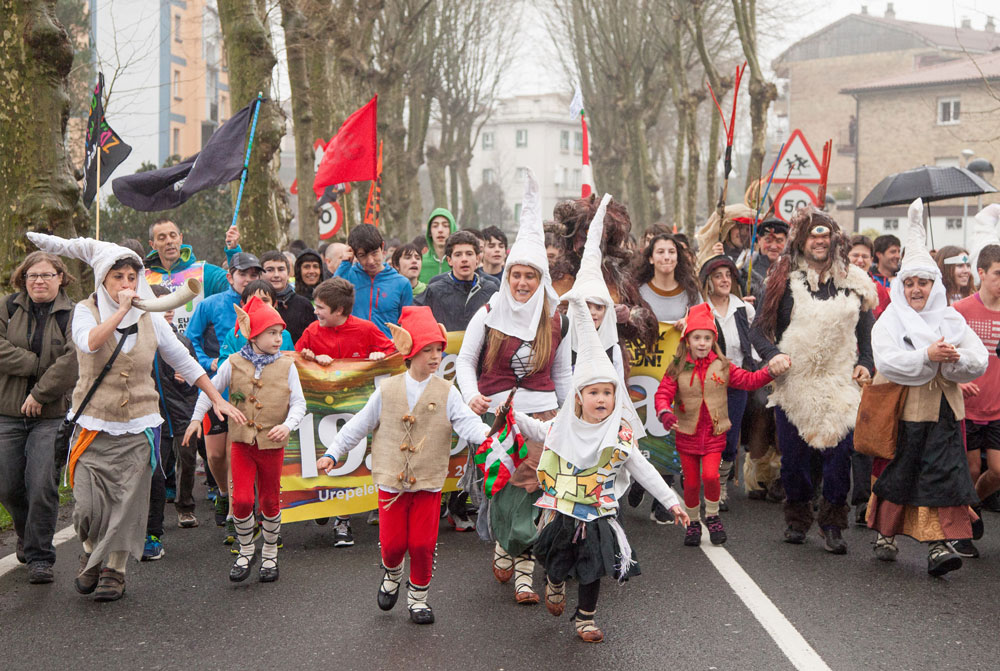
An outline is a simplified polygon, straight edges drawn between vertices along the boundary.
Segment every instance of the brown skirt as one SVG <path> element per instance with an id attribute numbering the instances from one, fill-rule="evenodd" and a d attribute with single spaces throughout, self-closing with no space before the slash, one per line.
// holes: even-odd
<path id="1" fill-rule="evenodd" d="M 977 518 L 969 506 L 964 505 L 941 507 L 902 505 L 878 498 L 874 493 L 869 500 L 867 518 L 868 526 L 885 536 L 906 535 L 920 542 L 969 539 L 972 537 L 972 521 Z"/>

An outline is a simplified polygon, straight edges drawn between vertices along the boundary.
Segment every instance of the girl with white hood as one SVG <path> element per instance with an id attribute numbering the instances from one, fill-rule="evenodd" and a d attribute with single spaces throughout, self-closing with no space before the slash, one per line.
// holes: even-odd
<path id="1" fill-rule="evenodd" d="M 470 320 L 456 362 L 456 378 L 464 399 L 475 413 L 483 414 L 502 405 L 512 390 L 516 390 L 512 403 L 513 408 L 544 420 L 552 419 L 569 389 L 571 375 L 570 346 L 566 337 L 567 321 L 555 310 L 560 300 L 552 285 L 545 248 L 538 184 L 528 170 L 518 233 L 508 255 L 501 279 L 501 287 Z M 496 541 L 493 566 L 494 577 L 505 583 L 515 576 L 515 597 L 518 603 L 533 604 L 541 600 L 532 587 L 533 561 L 530 548 L 536 534 L 532 504 L 540 496 L 534 470 L 541 452 L 541 444 L 529 442 L 527 459 L 519 466 L 508 483 L 485 505 L 481 506 L 477 526 L 480 535 Z M 467 483 L 467 491 L 482 489 Z"/>
<path id="2" fill-rule="evenodd" d="M 965 415 L 963 395 L 958 385 L 974 380 L 985 372 L 989 353 L 956 309 L 949 307 L 940 271 L 926 249 L 922 201 L 918 199 L 909 207 L 909 224 L 905 255 L 900 271 L 890 285 L 891 302 L 872 330 L 872 345 L 877 373 L 873 384 L 893 383 L 907 388 L 899 424 L 894 456 L 891 460 L 875 459 L 873 474 L 877 477 L 868 508 L 868 526 L 878 532 L 874 554 L 883 561 L 894 561 L 898 552 L 894 536 L 901 534 L 929 544 L 928 572 L 936 577 L 961 567 L 962 560 L 947 541 L 971 538 L 974 514 L 969 506 L 979 503 L 969 475 L 960 423 Z"/>
<path id="3" fill-rule="evenodd" d="M 69 458 L 68 477 L 75 497 L 73 524 L 84 549 L 75 587 L 82 594 L 94 594 L 95 601 L 114 601 L 124 595 L 126 562 L 130 554 L 137 559 L 142 555 L 149 502 L 152 470 L 158 464 L 152 433 L 163 421 L 159 414 L 158 394 L 151 376 L 156 353 L 189 383 L 200 388 L 210 398 L 217 413 L 223 413 L 242 425 L 244 416 L 220 396 L 199 364 L 179 341 L 167 322 L 133 306 L 133 299 L 154 299 L 137 253 L 111 243 L 82 238 L 69 239 L 29 232 L 28 238 L 45 251 L 81 260 L 93 266 L 96 292 L 75 306 L 72 322 L 72 337 L 77 351 L 79 378 L 73 394 L 71 414 L 77 425 Z M 110 368 L 101 380 L 101 373 L 110 362 Z"/>
<path id="4" fill-rule="evenodd" d="M 604 636 L 594 621 L 601 577 L 614 576 L 620 580 L 639 573 L 627 538 L 617 518 L 619 507 L 617 479 L 630 475 L 672 512 L 678 525 L 690 522 L 677 497 L 642 454 L 633 431 L 641 429 L 641 423 L 627 395 L 626 385 L 606 355 L 582 297 L 571 290 L 566 296 L 574 313 L 573 328 L 580 355 L 588 364 L 577 366 L 572 379 L 572 396 L 566 399 L 554 420 L 543 422 L 516 411 L 515 420 L 525 438 L 545 442 L 536 475 L 543 493 L 534 505 L 542 511 L 534 550 L 546 573 L 545 604 L 551 615 L 560 616 L 565 608 L 565 579 L 572 577 L 578 581 L 578 603 L 574 618 L 577 635 L 586 642 L 601 642 Z"/>

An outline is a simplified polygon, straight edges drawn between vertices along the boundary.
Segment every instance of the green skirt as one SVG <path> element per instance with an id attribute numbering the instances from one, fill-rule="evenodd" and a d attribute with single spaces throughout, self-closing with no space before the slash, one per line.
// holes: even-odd
<path id="1" fill-rule="evenodd" d="M 490 523 L 493 537 L 511 556 L 517 556 L 530 549 L 538 534 L 536 523 L 537 510 L 533 505 L 543 493 L 540 489 L 530 493 L 519 487 L 507 485 L 494 495 L 489 506 Z"/>

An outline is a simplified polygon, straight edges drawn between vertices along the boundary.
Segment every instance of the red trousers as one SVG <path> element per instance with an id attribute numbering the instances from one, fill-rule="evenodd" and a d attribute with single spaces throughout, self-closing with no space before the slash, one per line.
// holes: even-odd
<path id="1" fill-rule="evenodd" d="M 379 513 L 379 536 L 383 564 L 390 568 L 400 566 L 407 551 L 410 556 L 410 583 L 419 586 L 426 586 L 432 578 L 433 562 L 439 527 L 441 495 L 440 491 L 422 491 L 397 493 L 385 492 L 380 489 L 378 493 Z"/>
<path id="2" fill-rule="evenodd" d="M 722 456 L 722 451 L 701 455 L 679 452 L 683 475 L 684 502 L 686 507 L 695 508 L 700 506 L 701 489 L 703 483 L 705 500 L 719 501 L 721 492 L 719 469 Z"/>
<path id="3" fill-rule="evenodd" d="M 246 518 L 253 513 L 255 494 L 255 484 L 260 503 L 260 512 L 267 517 L 275 517 L 280 512 L 280 480 L 284 448 L 260 450 L 255 443 L 249 444 L 233 441 L 231 449 L 232 490 L 231 495 L 233 514 L 236 518 Z"/>

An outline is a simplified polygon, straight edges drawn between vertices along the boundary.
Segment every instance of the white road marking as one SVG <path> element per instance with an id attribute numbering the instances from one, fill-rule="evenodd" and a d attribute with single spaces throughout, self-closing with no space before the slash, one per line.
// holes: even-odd
<path id="1" fill-rule="evenodd" d="M 830 671 L 830 668 L 733 557 L 721 546 L 715 546 L 704 540 L 700 547 L 710 561 L 794 666 L 801 671 Z"/>
<path id="2" fill-rule="evenodd" d="M 16 558 L 16 553 L 13 552 L 1 558 L 0 559 L 0 577 L 20 566 Z M 53 538 L 53 544 L 57 546 L 77 536 L 72 525 L 68 526 L 58 531 Z"/>

